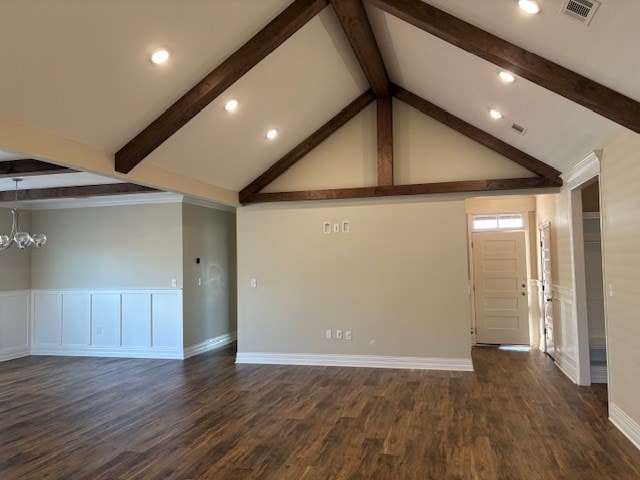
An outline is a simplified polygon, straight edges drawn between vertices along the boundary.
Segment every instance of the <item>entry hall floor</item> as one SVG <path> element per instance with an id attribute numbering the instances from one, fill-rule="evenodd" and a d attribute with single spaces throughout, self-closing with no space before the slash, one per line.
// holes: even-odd
<path id="1" fill-rule="evenodd" d="M 472 352 L 476 373 L 351 368 L 235 365 L 233 347 L 182 361 L 48 357 L 29 357 L 0 364 L 0 479 L 222 479 L 320 480 L 335 479 L 485 479 L 625 479 L 640 479 L 640 452 L 607 420 L 606 386 L 577 387 L 564 377 L 549 358 L 538 352 L 512 352 L 478 347 Z"/>

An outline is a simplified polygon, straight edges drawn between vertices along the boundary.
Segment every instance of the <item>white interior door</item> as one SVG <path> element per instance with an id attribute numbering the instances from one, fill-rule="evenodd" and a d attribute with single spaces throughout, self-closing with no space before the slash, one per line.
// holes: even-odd
<path id="1" fill-rule="evenodd" d="M 476 339 L 478 343 L 495 344 L 529 344 L 529 334 L 525 232 L 482 232 L 473 234 L 474 289 L 476 317 Z"/>
<path id="2" fill-rule="evenodd" d="M 550 225 L 547 223 L 540 226 L 540 246 L 542 282 L 542 292 L 544 323 L 544 334 L 545 350 L 548 355 L 555 359 L 555 333 L 553 319 L 552 290 L 551 257 L 550 234 Z"/>

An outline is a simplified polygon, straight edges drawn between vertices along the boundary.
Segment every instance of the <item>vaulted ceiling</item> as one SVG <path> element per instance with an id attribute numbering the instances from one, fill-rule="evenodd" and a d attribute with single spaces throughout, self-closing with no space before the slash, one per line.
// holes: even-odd
<path id="1" fill-rule="evenodd" d="M 191 88 L 288 7 L 292 0 L 225 0 L 186 2 L 180 0 L 107 2 L 25 0 L 20 2 L 1 0 L 3 28 L 0 32 L 0 56 L 3 60 L 3 74 L 0 78 L 0 121 L 19 125 L 115 154 Z M 141 163 L 237 192 L 241 190 L 370 87 L 332 8 L 322 9 L 258 64 L 225 89 L 208 106 L 144 158 Z M 481 130 L 562 171 L 598 145 L 607 136 L 622 126 L 521 77 L 510 85 L 499 83 L 497 66 L 440 39 L 379 8 L 384 2 L 363 2 L 391 81 Z M 589 27 L 560 14 L 561 0 L 541 0 L 542 12 L 535 16 L 524 16 L 513 0 L 430 0 L 426 3 L 601 84 L 633 100 L 640 101 L 640 28 L 640 11 L 635 0 L 604 1 Z M 161 66 L 151 65 L 147 58 L 154 47 L 165 46 L 173 53 L 169 62 Z M 222 107 L 230 97 L 239 100 L 239 111 L 229 115 Z M 498 123 L 488 118 L 488 107 L 498 107 L 506 117 Z M 263 134 L 270 128 L 278 128 L 279 137 L 270 143 Z M 528 129 L 522 137 L 509 128 L 514 122 Z"/>

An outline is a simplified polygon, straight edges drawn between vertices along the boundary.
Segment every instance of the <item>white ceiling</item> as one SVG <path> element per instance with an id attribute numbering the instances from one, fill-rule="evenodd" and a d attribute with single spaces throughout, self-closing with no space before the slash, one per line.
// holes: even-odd
<path id="1" fill-rule="evenodd" d="M 485 131 L 561 170 L 569 166 L 585 155 L 606 137 L 618 128 L 616 124 L 576 104 L 521 78 L 510 84 L 503 83 L 498 76 L 500 69 L 492 64 L 422 31 L 395 17 L 372 8 L 369 13 L 391 80 Z M 504 116 L 503 120 L 495 121 L 488 116 L 489 108 L 497 108 Z M 515 132 L 511 128 L 513 122 L 528 129 L 523 137 Z"/>
<path id="2" fill-rule="evenodd" d="M 105 2 L 25 0 L 18 1 L 0 0 L 3 22 L 0 32 L 0 57 L 4 63 L 0 81 L 0 120 L 22 125 L 109 151 L 115 152 L 199 80 L 285 8 L 291 0 L 218 0 L 214 1 L 138 0 Z M 233 190 L 239 190 L 366 89 L 366 82 L 330 8 L 326 9 L 144 160 L 165 169 Z M 522 79 L 507 87 L 496 80 L 497 68 L 372 7 L 366 7 L 392 80 L 460 117 L 561 170 L 598 145 L 602 138 L 619 126 Z M 518 11 L 515 0 L 430 0 L 426 2 L 640 101 L 640 9 L 636 0 L 605 0 L 589 28 L 558 14 L 561 0 L 541 0 L 543 12 L 531 18 Z M 174 53 L 169 64 L 160 67 L 149 64 L 147 56 L 155 46 L 167 46 Z M 491 122 L 486 114 L 489 105 L 499 107 L 507 116 L 502 122 Z M 223 111 L 223 101 L 233 96 L 241 102 L 237 113 L 230 115 Z M 529 129 L 524 137 L 518 137 L 506 128 L 511 120 Z M 275 142 L 266 142 L 264 132 L 274 126 L 282 132 Z"/>
<path id="3" fill-rule="evenodd" d="M 327 8 L 307 24 L 206 108 L 184 128 L 179 131 L 148 157 L 145 161 L 174 172 L 195 177 L 237 192 L 335 115 L 369 87 L 331 8 Z M 231 98 L 236 98 L 240 103 L 237 113 L 230 114 L 224 111 L 224 103 Z M 264 137 L 269 128 L 279 129 L 277 141 L 271 142 Z"/>

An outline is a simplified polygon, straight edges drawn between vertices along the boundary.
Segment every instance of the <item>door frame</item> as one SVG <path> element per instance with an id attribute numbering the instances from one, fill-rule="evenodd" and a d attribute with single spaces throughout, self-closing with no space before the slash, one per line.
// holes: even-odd
<path id="1" fill-rule="evenodd" d="M 591 385 L 591 371 L 589 345 L 585 263 L 582 202 L 581 189 L 600 179 L 600 160 L 601 152 L 594 151 L 574 166 L 567 181 L 569 193 L 571 260 L 574 291 L 574 316 L 573 320 L 577 335 L 577 352 L 576 373 L 578 385 L 586 386 Z M 608 344 L 607 297 L 606 290 L 603 295 L 604 301 L 605 341 Z M 602 228 L 603 216 L 601 211 L 600 219 L 601 235 L 601 250 L 604 245 L 604 233 Z M 604 254 L 602 258 L 603 270 L 603 289 L 607 278 L 605 269 Z M 606 351 L 608 367 L 610 353 L 607 345 Z M 600 206 L 602 203 L 602 189 L 600 189 Z"/>
<path id="2" fill-rule="evenodd" d="M 538 257 L 537 261 L 538 265 L 538 279 L 539 283 L 538 294 L 538 301 L 541 318 L 539 323 L 540 337 L 539 348 L 542 352 L 547 353 L 546 336 L 545 332 L 546 326 L 545 302 L 546 303 L 545 293 L 543 289 L 544 283 L 544 267 L 542 253 L 542 230 L 548 227 L 550 232 L 550 221 L 545 221 L 545 222 L 538 224 L 537 238 L 538 244 L 538 249 L 537 247 Z M 555 330 L 554 332 L 554 343 L 555 341 Z M 552 296 L 553 292 L 548 294 Z"/>
<path id="3" fill-rule="evenodd" d="M 529 302 L 529 322 L 530 328 L 529 337 L 530 345 L 534 337 L 531 331 L 531 284 L 530 280 L 531 268 L 531 256 L 529 211 L 514 210 L 501 208 L 496 212 L 486 213 L 492 215 L 511 214 L 521 214 L 523 219 L 523 227 L 518 229 L 502 230 L 481 230 L 477 232 L 524 232 L 525 238 L 525 261 L 527 284 L 527 294 Z M 471 342 L 473 346 L 478 345 L 476 333 L 477 329 L 476 314 L 475 295 L 473 282 L 474 276 L 472 239 L 475 232 L 473 228 L 473 218 L 477 215 L 484 215 L 485 213 L 475 213 L 467 212 L 467 219 L 468 260 L 468 272 L 469 276 L 468 283 L 468 292 L 470 297 L 471 313 L 471 323 L 470 330 Z"/>

